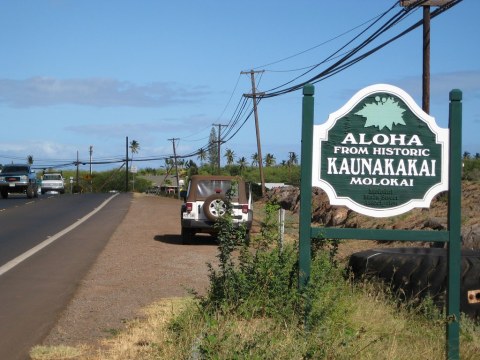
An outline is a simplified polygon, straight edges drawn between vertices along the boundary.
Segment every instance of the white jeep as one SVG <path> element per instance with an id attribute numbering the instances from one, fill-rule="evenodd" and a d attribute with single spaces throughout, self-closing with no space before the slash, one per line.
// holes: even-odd
<path id="1" fill-rule="evenodd" d="M 235 226 L 244 225 L 248 236 L 252 225 L 253 216 L 252 197 L 250 185 L 240 178 L 228 176 L 195 175 L 191 177 L 181 210 L 181 220 L 182 238 L 184 243 L 191 241 L 196 233 L 205 233 L 216 235 L 215 222 L 227 212 L 227 196 L 231 205 L 232 219 Z"/>

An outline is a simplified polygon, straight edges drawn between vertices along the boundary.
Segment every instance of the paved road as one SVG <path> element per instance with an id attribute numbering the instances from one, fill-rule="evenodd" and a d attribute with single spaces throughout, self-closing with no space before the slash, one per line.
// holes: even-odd
<path id="1" fill-rule="evenodd" d="M 5 265 L 35 246 L 52 239 L 56 239 L 56 234 L 92 212 L 111 196 L 107 194 L 85 194 L 83 195 L 65 195 L 53 197 L 42 196 L 38 199 L 29 200 L 13 198 L 0 201 L 0 359 L 28 359 L 28 350 L 35 344 L 39 343 L 55 323 L 64 308 L 73 295 L 79 283 L 83 278 L 128 210 L 131 199 L 131 194 L 121 194 L 115 197 L 103 208 L 83 223 L 19 264 L 5 272 Z"/>

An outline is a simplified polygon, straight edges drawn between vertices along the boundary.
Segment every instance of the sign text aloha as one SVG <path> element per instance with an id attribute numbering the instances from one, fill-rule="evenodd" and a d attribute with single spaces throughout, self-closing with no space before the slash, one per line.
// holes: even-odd
<path id="1" fill-rule="evenodd" d="M 374 217 L 382 217 L 398 215 L 417 207 L 429 207 L 433 197 L 439 193 L 448 189 L 448 129 L 439 128 L 434 119 L 423 111 L 406 92 L 396 87 L 384 84 L 376 84 L 361 90 L 340 109 L 330 115 L 326 123 L 314 126 L 312 177 L 312 185 L 322 188 L 327 194 L 332 205 L 344 205 L 357 212 Z"/>

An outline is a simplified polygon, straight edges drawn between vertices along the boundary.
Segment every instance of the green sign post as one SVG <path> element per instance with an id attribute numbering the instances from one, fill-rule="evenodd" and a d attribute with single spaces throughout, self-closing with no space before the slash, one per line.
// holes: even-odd
<path id="1" fill-rule="evenodd" d="M 302 151 L 299 243 L 299 287 L 306 286 L 310 275 L 311 249 L 311 238 L 402 241 L 441 242 L 447 243 L 448 255 L 447 315 L 446 335 L 448 359 L 459 359 L 459 343 L 461 232 L 461 90 L 452 90 L 450 94 L 449 129 L 439 128 L 432 117 L 422 111 L 409 95 L 399 88 L 384 84 L 377 84 L 361 90 L 339 110 L 329 116 L 325 124 L 313 126 L 314 88 L 311 84 L 304 87 L 302 126 Z M 449 190 L 448 231 L 425 231 L 335 228 L 311 228 L 311 186 L 318 186 L 326 192 L 332 205 L 344 205 L 357 212 L 374 217 L 384 217 L 398 215 L 418 207 L 429 207 L 434 196 L 443 191 Z"/>

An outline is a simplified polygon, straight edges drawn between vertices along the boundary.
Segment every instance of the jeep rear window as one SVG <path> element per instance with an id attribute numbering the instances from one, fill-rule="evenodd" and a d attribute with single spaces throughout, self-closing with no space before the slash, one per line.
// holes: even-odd
<path id="1" fill-rule="evenodd" d="M 233 189 L 233 193 L 230 194 L 233 200 L 238 198 L 238 186 L 232 189 L 232 185 L 230 180 L 207 180 L 205 181 L 199 181 L 197 184 L 197 198 L 206 198 L 212 194 L 216 194 L 227 195 L 227 191 Z"/>
<path id="2" fill-rule="evenodd" d="M 6 173 L 27 173 L 29 172 L 29 168 L 25 166 L 4 166 L 1 172 Z"/>

